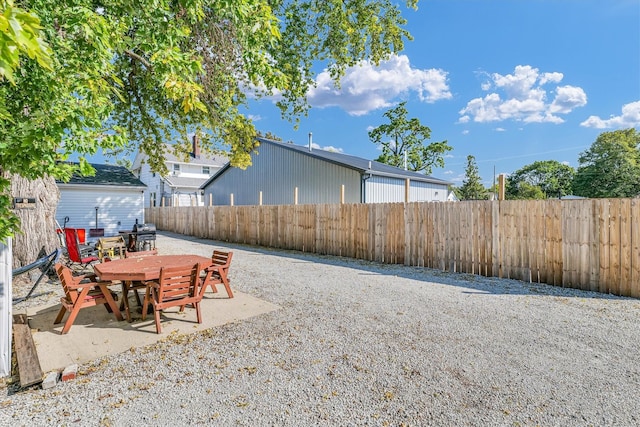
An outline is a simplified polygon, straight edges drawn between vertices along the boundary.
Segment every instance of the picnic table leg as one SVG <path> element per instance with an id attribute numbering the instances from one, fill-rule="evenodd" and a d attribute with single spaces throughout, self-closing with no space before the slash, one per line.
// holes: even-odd
<path id="1" fill-rule="evenodd" d="M 128 322 L 132 322 L 130 311 L 130 309 L 128 299 L 128 293 L 129 287 L 131 283 L 130 281 L 122 281 L 122 294 L 121 309 L 125 310 L 126 317 Z"/>
<path id="2" fill-rule="evenodd" d="M 104 295 L 109 307 L 111 308 L 116 317 L 117 321 L 122 321 L 123 319 L 122 315 L 119 309 L 117 304 L 113 298 L 110 290 L 106 284 L 97 284 Z"/>

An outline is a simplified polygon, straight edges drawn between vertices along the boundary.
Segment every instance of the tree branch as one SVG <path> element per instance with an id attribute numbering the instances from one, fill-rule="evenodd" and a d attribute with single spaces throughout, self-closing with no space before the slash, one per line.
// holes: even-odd
<path id="1" fill-rule="evenodd" d="M 144 65 L 151 70 L 153 70 L 153 65 L 143 57 L 130 50 L 125 50 L 124 53 L 128 55 L 131 58 L 136 60 L 140 62 Z"/>

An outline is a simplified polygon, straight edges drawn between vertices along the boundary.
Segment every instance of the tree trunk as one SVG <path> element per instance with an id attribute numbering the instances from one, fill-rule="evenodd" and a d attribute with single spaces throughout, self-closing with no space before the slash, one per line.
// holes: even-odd
<path id="1" fill-rule="evenodd" d="M 55 214 L 60 197 L 60 193 L 55 181 L 51 176 L 31 181 L 17 175 L 11 175 L 11 197 L 28 198 L 35 198 L 35 208 L 18 208 L 13 211 L 20 219 L 20 232 L 17 232 L 13 239 L 13 269 L 32 263 L 45 254 L 49 254 L 56 248 L 61 247 L 56 231 Z"/>

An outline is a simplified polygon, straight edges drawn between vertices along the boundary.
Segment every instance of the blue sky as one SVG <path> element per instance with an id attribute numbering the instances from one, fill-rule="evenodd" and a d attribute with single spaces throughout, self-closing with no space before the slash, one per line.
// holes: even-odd
<path id="1" fill-rule="evenodd" d="M 340 90 L 336 89 L 321 70 L 317 80 L 318 86 L 310 92 L 309 101 L 312 107 L 307 118 L 302 118 L 298 130 L 290 123 L 281 119 L 279 111 L 270 99 L 251 102 L 247 112 L 261 132 L 273 132 L 284 140 L 305 146 L 310 131 L 318 148 L 331 147 L 345 153 L 373 160 L 381 153 L 368 137 L 368 130 L 387 122 L 382 113 L 406 100 L 409 117 L 415 117 L 432 130 L 431 141 L 447 140 L 453 149 L 447 157 L 445 167 L 434 169 L 432 175 L 461 185 L 468 155 L 475 156 L 484 183 L 490 187 L 496 174 L 512 172 L 537 160 L 558 160 L 577 168 L 579 154 L 590 146 L 602 132 L 640 126 L 640 0 L 420 0 L 418 11 L 402 8 L 414 40 L 405 44 L 405 50 L 377 67 L 367 64 L 348 70 Z"/>

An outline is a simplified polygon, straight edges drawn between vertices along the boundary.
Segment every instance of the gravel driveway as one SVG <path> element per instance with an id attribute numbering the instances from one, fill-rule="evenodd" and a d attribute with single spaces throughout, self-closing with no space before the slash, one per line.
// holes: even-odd
<path id="1" fill-rule="evenodd" d="M 279 311 L 187 336 L 169 336 L 161 343 L 82 365 L 77 378 L 49 390 L 35 389 L 17 392 L 10 384 L 0 391 L 0 425 L 95 425 L 348 426 L 465 426 L 634 426 L 640 424 L 640 301 L 570 289 L 403 266 L 390 266 L 335 257 L 253 248 L 162 233 L 158 237 L 159 253 L 194 253 L 209 256 L 214 247 L 234 250 L 231 274 L 233 288 L 280 305 Z"/>

